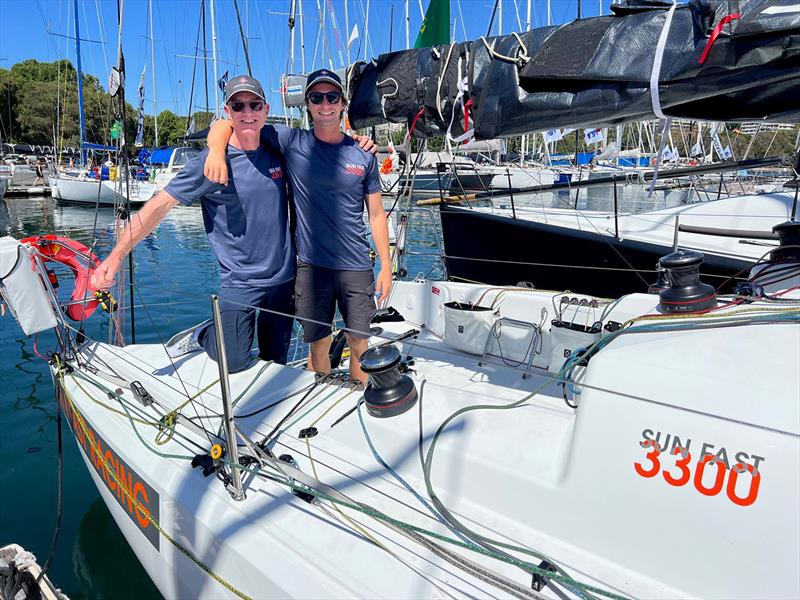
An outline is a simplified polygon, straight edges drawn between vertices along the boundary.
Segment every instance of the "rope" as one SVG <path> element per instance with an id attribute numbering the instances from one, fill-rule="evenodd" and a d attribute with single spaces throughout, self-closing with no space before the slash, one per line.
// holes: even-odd
<path id="1" fill-rule="evenodd" d="M 511 35 L 515 37 L 520 47 L 517 53 L 517 57 L 513 57 L 500 54 L 494 48 L 494 44 L 490 45 L 485 36 L 481 36 L 480 38 L 490 55 L 495 58 L 520 65 L 520 66 L 528 63 L 531 59 L 527 52 L 527 48 L 518 33 L 512 31 Z"/>

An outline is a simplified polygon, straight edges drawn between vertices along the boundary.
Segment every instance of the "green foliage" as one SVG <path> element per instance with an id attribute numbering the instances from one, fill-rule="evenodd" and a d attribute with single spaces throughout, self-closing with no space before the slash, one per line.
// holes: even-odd
<path id="1" fill-rule="evenodd" d="M 0 69 L 0 137 L 7 142 L 43 145 L 78 146 L 80 137 L 77 80 L 77 71 L 67 59 L 48 63 L 31 59 L 15 64 L 9 69 Z M 118 98 L 111 98 L 96 77 L 83 74 L 84 118 L 87 142 L 111 145 L 110 131 L 115 119 L 121 119 L 121 109 Z M 159 145 L 176 144 L 185 135 L 188 124 L 187 118 L 166 110 L 158 115 Z M 136 136 L 137 122 L 137 110 L 126 100 L 125 107 L 124 134 L 131 151 Z M 143 144 L 150 147 L 155 146 L 155 124 L 153 115 L 145 115 Z M 213 114 L 201 111 L 194 113 L 196 132 L 210 125 Z"/>

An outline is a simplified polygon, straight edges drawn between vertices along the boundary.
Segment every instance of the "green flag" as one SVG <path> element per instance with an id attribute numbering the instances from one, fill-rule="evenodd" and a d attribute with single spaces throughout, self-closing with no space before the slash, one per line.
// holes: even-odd
<path id="1" fill-rule="evenodd" d="M 122 131 L 122 125 L 120 121 L 115 121 L 110 130 L 110 136 L 112 140 L 119 139 Z"/>
<path id="2" fill-rule="evenodd" d="M 450 43 L 449 19 L 450 11 L 450 7 L 449 0 L 430 0 L 427 11 L 418 35 L 414 44 L 414 48 L 420 48 L 448 44 Z"/>

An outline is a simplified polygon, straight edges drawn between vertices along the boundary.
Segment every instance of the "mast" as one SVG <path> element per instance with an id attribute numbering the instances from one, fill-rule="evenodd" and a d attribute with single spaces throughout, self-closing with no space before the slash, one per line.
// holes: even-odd
<path id="1" fill-rule="evenodd" d="M 157 117 L 158 116 L 156 94 L 155 58 L 154 49 L 153 22 L 152 0 L 149 0 L 150 26 L 151 59 L 152 73 L 153 103 L 155 137 L 155 147 L 159 146 L 158 126 Z"/>
<path id="2" fill-rule="evenodd" d="M 349 77 L 347 77 L 347 72 L 350 66 L 350 55 L 349 50 L 350 46 L 349 42 L 351 31 L 350 33 L 349 20 L 348 1 L 344 0 L 345 29 L 345 37 L 346 57 L 345 74 L 347 91 L 349 91 Z M 391 24 L 390 27 L 390 39 L 389 50 L 391 53 Z M 393 12 L 393 4 L 391 8 Z M 391 16 L 390 21 L 391 23 Z"/>
<path id="3" fill-rule="evenodd" d="M 210 0 L 211 25 L 212 33 L 212 59 L 214 83 L 214 96 L 215 102 L 214 106 L 215 110 L 214 112 L 215 116 L 218 114 L 219 106 L 219 83 L 217 66 L 216 43 L 215 12 L 215 4 L 214 0 Z"/>
<path id="4" fill-rule="evenodd" d="M 208 118 L 209 110 L 208 76 L 207 68 L 208 64 L 207 58 L 206 37 L 207 37 L 205 15 L 205 0 L 201 0 L 201 17 L 203 33 L 203 62 L 204 72 L 205 94 L 205 108 L 206 118 Z M 205 126 L 207 126 L 211 123 L 206 123 Z"/>
<path id="5" fill-rule="evenodd" d="M 238 4 L 237 0 L 233 0 L 233 3 L 237 20 L 240 35 L 242 42 L 248 72 L 248 76 L 252 77 L 252 73 L 250 61 L 249 56 L 247 40 L 243 29 L 239 11 Z"/>
<path id="6" fill-rule="evenodd" d="M 405 29 L 406 45 L 406 49 L 410 49 L 410 32 L 409 27 L 410 23 L 409 6 L 409 0 L 405 0 Z"/>
<path id="7" fill-rule="evenodd" d="M 76 49 L 76 59 L 78 91 L 78 102 L 80 130 L 80 144 L 81 166 L 86 165 L 85 138 L 85 123 L 83 101 L 83 91 L 81 59 L 79 21 L 78 0 L 74 0 L 75 33 Z"/>
<path id="8" fill-rule="evenodd" d="M 304 36 L 304 10 L 302 4 L 302 0 L 298 0 L 300 11 L 300 38 L 301 60 L 301 65 L 302 73 L 305 74 L 306 72 L 305 51 Z"/>
<path id="9" fill-rule="evenodd" d="M 295 30 L 297 7 L 296 0 L 291 0 L 289 13 L 288 26 L 290 30 L 290 73 L 296 73 L 295 52 Z"/>
<path id="10" fill-rule="evenodd" d="M 130 179 L 130 165 L 126 149 L 127 141 L 124 134 L 124 124 L 126 120 L 125 79 L 124 57 L 122 47 L 122 29 L 124 10 L 124 0 L 120 0 L 118 4 L 118 39 L 117 68 L 120 74 L 120 87 L 118 92 L 119 112 L 123 125 L 123 132 L 119 139 L 118 160 L 124 174 L 125 186 L 125 207 L 129 224 L 131 212 L 130 197 L 131 184 Z M 131 343 L 136 343 L 135 319 L 135 298 L 134 293 L 135 287 L 134 256 L 133 249 L 128 255 L 128 270 L 130 278 L 129 292 L 130 312 Z M 122 176 L 118 184 L 122 186 Z"/>
<path id="11" fill-rule="evenodd" d="M 503 1 L 499 0 L 498 23 L 498 36 L 503 36 Z"/>

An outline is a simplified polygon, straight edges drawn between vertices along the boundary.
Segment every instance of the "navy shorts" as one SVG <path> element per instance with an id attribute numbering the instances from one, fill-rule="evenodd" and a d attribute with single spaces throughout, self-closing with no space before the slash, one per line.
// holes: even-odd
<path id="1" fill-rule="evenodd" d="M 349 336 L 359 339 L 369 338 L 370 323 L 376 311 L 374 298 L 375 288 L 373 271 L 349 271 L 328 269 L 298 262 L 295 289 L 295 302 L 297 319 L 303 326 L 303 340 L 308 343 L 320 340 L 331 334 L 331 325 L 334 320 L 337 303 Z"/>
<path id="2" fill-rule="evenodd" d="M 233 373 L 246 369 L 251 363 L 251 347 L 255 336 L 258 340 L 259 356 L 262 360 L 272 361 L 282 364 L 286 364 L 293 323 L 293 296 L 294 282 L 290 280 L 285 283 L 257 288 L 243 288 L 223 287 L 220 296 L 220 307 L 229 371 Z M 217 360 L 216 338 L 214 326 L 209 326 L 199 335 L 199 342 L 213 360 Z M 262 309 L 258 312 L 255 307 Z"/>

